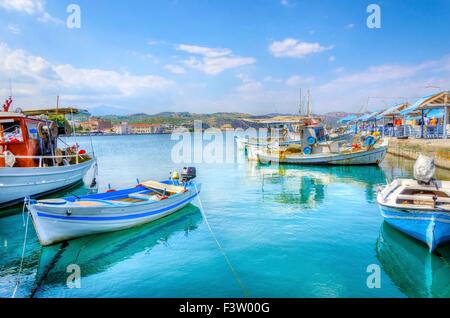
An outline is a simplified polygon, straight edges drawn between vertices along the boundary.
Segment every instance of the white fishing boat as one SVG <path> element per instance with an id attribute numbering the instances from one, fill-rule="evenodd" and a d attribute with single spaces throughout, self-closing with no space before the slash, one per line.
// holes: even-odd
<path id="1" fill-rule="evenodd" d="M 65 136 L 71 136 L 72 128 L 68 121 L 59 124 L 55 121 L 50 120 L 48 116 L 53 114 L 62 115 L 70 113 L 74 114 L 80 111 L 74 108 L 50 109 L 27 111 L 22 111 L 18 109 L 14 112 L 8 110 L 12 102 L 11 97 L 5 104 L 0 115 L 0 206 L 7 206 L 22 202 L 26 196 L 36 197 L 54 192 L 73 185 L 81 181 L 92 167 L 96 167 L 96 157 L 79 148 L 77 144 L 70 146 L 66 144 L 63 148 L 58 148 L 58 142 L 65 143 L 58 137 Z"/>
<path id="2" fill-rule="evenodd" d="M 195 177 L 195 168 L 186 168 L 182 174 L 183 179 L 180 183 L 176 178 L 160 182 L 150 181 L 141 183 L 135 187 L 127 189 L 77 197 L 73 196 L 62 199 L 34 200 L 27 200 L 26 205 L 32 217 L 34 226 L 41 244 L 45 246 L 83 236 L 126 229 L 156 220 L 169 215 L 179 210 L 188 204 L 199 194 L 201 187 L 193 181 Z"/>
<path id="3" fill-rule="evenodd" d="M 286 147 L 260 147 L 252 149 L 252 156 L 256 157 L 259 162 L 264 163 L 279 163 L 305 165 L 309 164 L 318 165 L 367 165 L 380 163 L 384 158 L 387 152 L 388 143 L 387 139 L 383 140 L 378 136 L 364 136 L 359 139 L 358 143 L 350 143 L 346 140 L 340 141 L 339 140 L 331 141 L 327 140 L 323 125 L 307 123 L 300 127 L 301 145 L 290 145 Z"/>
<path id="4" fill-rule="evenodd" d="M 432 178 L 434 174 L 434 163 L 431 158 L 420 155 L 414 168 L 415 172 L 415 179 L 397 179 L 383 188 L 379 190 L 377 198 L 381 213 L 385 221 L 399 230 L 427 244 L 431 253 L 437 246 L 450 241 L 450 182 L 446 181 L 437 181 Z"/>

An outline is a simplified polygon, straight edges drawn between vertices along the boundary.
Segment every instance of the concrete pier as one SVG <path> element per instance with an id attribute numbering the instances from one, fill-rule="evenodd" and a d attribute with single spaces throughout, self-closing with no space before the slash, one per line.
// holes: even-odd
<path id="1" fill-rule="evenodd" d="M 450 170 L 450 139 L 406 139 L 388 138 L 389 142 L 388 153 L 393 155 L 407 158 L 415 160 L 418 156 L 420 154 L 431 156 L 435 158 L 435 163 L 437 167 Z"/>

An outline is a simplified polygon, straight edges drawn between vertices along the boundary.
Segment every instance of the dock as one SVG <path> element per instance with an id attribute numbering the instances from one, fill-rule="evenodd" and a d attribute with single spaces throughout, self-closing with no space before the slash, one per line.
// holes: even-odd
<path id="1" fill-rule="evenodd" d="M 437 167 L 450 170 L 450 139 L 416 139 L 418 138 L 400 139 L 389 137 L 389 142 L 388 153 L 397 156 L 404 157 L 410 159 L 416 160 L 419 154 L 421 153 L 435 158 L 435 163 Z"/>

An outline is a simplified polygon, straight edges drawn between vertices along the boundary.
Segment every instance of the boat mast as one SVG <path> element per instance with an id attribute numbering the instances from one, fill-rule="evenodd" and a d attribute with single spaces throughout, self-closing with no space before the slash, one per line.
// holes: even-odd
<path id="1" fill-rule="evenodd" d="M 307 92 L 308 96 L 308 100 L 307 111 L 307 116 L 310 117 L 311 117 L 311 110 L 310 97 L 311 99 L 310 95 L 310 91 L 309 88 Z"/>

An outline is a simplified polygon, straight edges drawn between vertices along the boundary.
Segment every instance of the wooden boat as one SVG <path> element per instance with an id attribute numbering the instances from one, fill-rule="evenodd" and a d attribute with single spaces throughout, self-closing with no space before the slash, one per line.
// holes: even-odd
<path id="1" fill-rule="evenodd" d="M 296 149 L 292 152 L 289 148 L 282 150 L 259 149 L 254 152 L 260 163 L 281 163 L 285 164 L 316 165 L 368 165 L 380 163 L 386 155 L 388 144 L 388 140 L 380 140 L 379 142 L 369 146 L 357 148 L 348 148 L 344 149 L 340 148 L 338 142 L 311 143 L 310 146 L 303 149 Z"/>
<path id="2" fill-rule="evenodd" d="M 32 218 L 40 243 L 45 246 L 83 236 L 126 229 L 156 220 L 169 215 L 179 210 L 191 202 L 200 192 L 200 185 L 191 180 L 195 177 L 195 169 L 193 174 L 188 175 L 184 182 L 179 182 L 175 180 L 168 180 L 160 182 L 150 181 L 144 182 L 133 188 L 88 195 L 79 197 L 69 197 L 62 199 L 36 200 L 27 200 L 26 204 Z"/>
<path id="3" fill-rule="evenodd" d="M 427 244 L 431 253 L 439 245 L 450 241 L 450 182 L 446 181 L 434 181 L 427 185 L 412 179 L 397 179 L 379 191 L 377 198 L 381 213 L 387 223 L 399 230 Z"/>
<path id="4" fill-rule="evenodd" d="M 63 124 L 59 124 L 55 121 L 42 117 L 51 114 L 63 115 L 69 113 L 78 113 L 79 109 L 69 108 L 52 110 L 48 109 L 44 110 L 26 111 L 17 110 L 14 112 L 8 111 L 13 99 L 9 99 L 0 113 L 0 206 L 12 205 L 22 201 L 27 196 L 37 197 L 69 187 L 81 181 L 91 167 L 96 166 L 96 160 L 94 156 L 81 149 L 76 145 L 58 148 L 58 138 L 62 136 L 69 136 L 73 130 L 67 121 Z"/>

